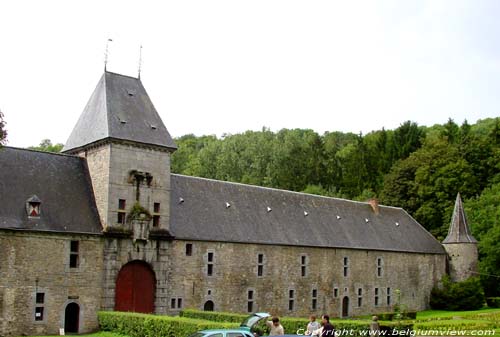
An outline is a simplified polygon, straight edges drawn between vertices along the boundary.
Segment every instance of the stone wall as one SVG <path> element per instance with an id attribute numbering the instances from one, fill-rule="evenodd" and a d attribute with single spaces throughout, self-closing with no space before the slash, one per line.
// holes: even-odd
<path id="1" fill-rule="evenodd" d="M 344 297 L 349 297 L 348 316 L 390 311 L 398 300 L 397 289 L 400 290 L 400 302 L 407 310 L 422 310 L 427 308 L 431 289 L 441 278 L 445 271 L 446 255 L 441 255 L 307 247 L 299 247 L 210 242 L 173 241 L 172 256 L 173 264 L 168 278 L 170 300 L 169 313 L 174 314 L 179 311 L 176 299 L 182 298 L 182 307 L 202 309 L 206 301 L 212 301 L 216 311 L 248 312 L 249 291 L 253 291 L 252 307 L 250 311 L 268 311 L 276 315 L 297 316 L 306 317 L 313 313 L 318 314 L 327 313 L 335 317 L 342 316 L 342 301 Z M 213 253 L 213 276 L 207 276 L 208 252 Z M 258 276 L 258 254 L 263 254 L 263 276 Z M 186 256 L 186 244 L 192 244 L 192 256 Z M 347 258 L 347 276 L 344 277 L 344 258 Z M 378 304 L 375 305 L 375 288 L 378 288 Z M 316 301 L 316 308 L 313 310 L 313 294 Z M 290 300 L 293 300 L 293 309 L 289 310 Z M 302 266 L 305 266 L 305 276 L 302 276 Z M 358 306 L 358 297 L 361 297 L 361 306 Z M 378 270 L 379 262 L 381 267 L 380 276 Z"/>
<path id="2" fill-rule="evenodd" d="M 126 199 L 127 210 L 133 206 L 136 200 L 136 186 L 130 180 L 130 172 L 133 170 L 150 173 L 153 177 L 150 187 L 144 181 L 140 187 L 140 204 L 152 213 L 154 203 L 160 203 L 160 228 L 169 229 L 170 183 L 170 154 L 152 149 L 113 143 L 111 146 L 111 154 L 109 187 L 110 191 L 109 198 L 109 207 L 106 224 L 115 226 L 117 217 L 118 203 L 118 199 Z"/>
<path id="3" fill-rule="evenodd" d="M 114 310 L 115 304 L 115 289 L 117 276 L 121 268 L 129 262 L 139 260 L 148 263 L 155 274 L 156 282 L 155 313 L 160 314 L 167 314 L 168 286 L 172 286 L 167 278 L 170 273 L 171 265 L 171 260 L 169 259 L 170 249 L 170 242 L 156 240 L 144 241 L 140 240 L 135 242 L 131 239 L 111 238 L 107 238 L 105 242 L 105 254 L 104 269 L 105 273 L 103 299 L 103 310 Z"/>
<path id="4" fill-rule="evenodd" d="M 477 276 L 478 266 L 478 249 L 476 243 L 451 243 L 447 244 L 442 244 L 448 254 L 449 272 L 451 280 L 455 282 L 462 281 L 472 276 Z"/>
<path id="5" fill-rule="evenodd" d="M 6 231 L 0 231 L 0 335 L 28 335 L 59 334 L 59 328 L 64 327 L 64 317 L 66 305 L 72 302 L 77 303 L 80 308 L 79 333 L 89 332 L 98 329 L 97 318 L 96 314 L 100 307 L 100 301 L 102 289 L 103 241 L 99 236 L 52 234 Z M 72 240 L 79 241 L 78 268 L 70 268 L 69 264 L 70 254 L 70 244 Z M 35 309 L 43 305 L 43 320 L 35 321 Z M 43 303 L 36 304 L 36 293 L 44 293 Z"/>
<path id="6" fill-rule="evenodd" d="M 104 145 L 89 148 L 77 154 L 80 156 L 86 158 L 87 163 L 92 183 L 92 187 L 94 192 L 95 200 L 101 222 L 104 227 L 107 223 L 107 217 L 109 206 L 109 172 L 110 162 L 111 144 L 104 144 Z"/>

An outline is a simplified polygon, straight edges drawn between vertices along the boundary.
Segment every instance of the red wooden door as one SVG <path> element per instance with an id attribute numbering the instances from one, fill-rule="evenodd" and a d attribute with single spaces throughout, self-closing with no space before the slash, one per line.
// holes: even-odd
<path id="1" fill-rule="evenodd" d="M 154 310 L 155 288 L 155 277 L 154 273 L 148 265 L 141 261 L 133 261 L 123 266 L 118 275 L 116 283 L 115 296 L 115 311 L 124 311 L 146 313 L 152 313 Z"/>

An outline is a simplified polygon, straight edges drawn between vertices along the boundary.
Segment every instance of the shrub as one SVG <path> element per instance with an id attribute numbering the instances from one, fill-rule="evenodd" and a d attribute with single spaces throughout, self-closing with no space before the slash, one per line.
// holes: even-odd
<path id="1" fill-rule="evenodd" d="M 396 319 L 397 317 L 395 312 L 385 312 L 387 313 L 382 313 L 376 314 L 381 321 L 391 321 Z M 401 315 L 400 319 L 403 320 L 412 319 L 416 319 L 417 313 L 418 312 L 412 311 L 408 311 L 406 312 L 402 312 Z"/>
<path id="2" fill-rule="evenodd" d="M 486 300 L 488 306 L 492 308 L 500 308 L 500 297 L 487 297 Z"/>
<path id="3" fill-rule="evenodd" d="M 377 314 L 379 320 L 386 321 L 392 321 L 395 315 L 395 313 L 393 312 L 387 312 L 385 313 L 381 313 Z"/>
<path id="4" fill-rule="evenodd" d="M 244 319 L 248 317 L 248 315 L 233 313 L 226 312 L 204 311 L 192 309 L 185 309 L 180 312 L 179 316 L 184 317 L 190 318 L 207 320 L 215 322 L 228 322 L 241 323 Z"/>
<path id="5" fill-rule="evenodd" d="M 473 277 L 461 282 L 451 282 L 448 276 L 442 278 L 442 285 L 439 287 L 434 287 L 431 292 L 430 304 L 433 309 L 452 310 L 473 310 L 481 308 L 484 304 L 485 299 L 483 290 L 481 286 L 479 278 Z"/>
<path id="6" fill-rule="evenodd" d="M 188 336 L 197 331 L 207 329 L 230 328 L 235 328 L 239 324 L 232 323 L 212 322 L 203 320 L 181 317 L 159 316 L 135 313 L 113 312 L 98 312 L 98 318 L 101 330 L 110 331 L 132 337 L 173 337 Z"/>

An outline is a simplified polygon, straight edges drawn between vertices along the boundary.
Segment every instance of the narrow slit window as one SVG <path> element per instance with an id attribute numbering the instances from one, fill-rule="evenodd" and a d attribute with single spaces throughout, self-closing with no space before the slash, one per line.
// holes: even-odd
<path id="1" fill-rule="evenodd" d="M 343 260 L 343 276 L 346 277 L 348 276 L 349 261 L 348 257 L 344 257 Z"/>
<path id="2" fill-rule="evenodd" d="M 257 275 L 258 277 L 262 277 L 263 276 L 264 266 L 264 255 L 262 254 L 258 254 L 257 261 Z"/>
<path id="3" fill-rule="evenodd" d="M 79 241 L 71 241 L 70 244 L 70 264 L 69 262 L 70 268 L 78 268 L 79 262 Z"/>
<path id="4" fill-rule="evenodd" d="M 289 311 L 293 311 L 294 309 L 295 291 L 292 289 L 290 289 L 289 292 L 289 302 L 288 309 Z"/>
<path id="5" fill-rule="evenodd" d="M 44 307 L 36 307 L 35 310 L 35 321 L 43 321 L 44 317 Z"/>
<path id="6" fill-rule="evenodd" d="M 34 320 L 37 321 L 43 321 L 44 319 L 44 313 L 45 297 L 45 293 L 41 292 L 37 292 L 35 295 L 35 311 Z"/>
<path id="7" fill-rule="evenodd" d="M 153 227 L 159 227 L 160 223 L 160 203 L 154 203 L 153 212 Z"/>
<path id="8" fill-rule="evenodd" d="M 374 288 L 374 305 L 377 306 L 379 305 L 379 288 Z"/>
<path id="9" fill-rule="evenodd" d="M 119 199 L 118 202 L 117 222 L 119 224 L 125 224 L 126 218 L 126 200 L 124 199 Z"/>
<path id="10" fill-rule="evenodd" d="M 387 305 L 390 306 L 391 304 L 391 289 L 389 286 L 387 289 Z"/>
<path id="11" fill-rule="evenodd" d="M 358 307 L 361 307 L 362 305 L 362 288 L 358 288 L 358 292 L 357 293 L 358 297 L 357 299 L 358 303 Z"/>
<path id="12" fill-rule="evenodd" d="M 247 311 L 249 312 L 253 312 L 253 308 L 254 292 L 253 290 L 248 290 L 247 295 Z"/>
<path id="13" fill-rule="evenodd" d="M 45 294 L 43 293 L 36 293 L 36 304 L 44 304 L 44 300 Z"/>
<path id="14" fill-rule="evenodd" d="M 214 270 L 213 272 L 214 267 L 214 263 L 213 265 L 214 259 L 214 253 L 212 252 L 208 252 L 207 257 L 207 276 L 213 276 Z"/>
<path id="15" fill-rule="evenodd" d="M 307 275 L 307 257 L 306 255 L 302 255 L 301 258 L 301 275 L 302 277 L 306 277 Z"/>
<path id="16" fill-rule="evenodd" d="M 192 251 L 193 245 L 191 243 L 187 243 L 185 247 L 185 255 L 188 256 L 192 256 Z"/>
<path id="17" fill-rule="evenodd" d="M 377 258 L 377 277 L 382 277 L 383 273 L 383 262 L 382 258 L 378 257 L 380 258 Z"/>
<path id="18" fill-rule="evenodd" d="M 317 310 L 317 289 L 313 289 L 312 292 L 312 304 L 311 306 L 312 310 Z"/>

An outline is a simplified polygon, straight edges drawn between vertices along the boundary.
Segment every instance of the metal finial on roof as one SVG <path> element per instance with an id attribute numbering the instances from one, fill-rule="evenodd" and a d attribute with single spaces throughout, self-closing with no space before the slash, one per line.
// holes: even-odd
<path id="1" fill-rule="evenodd" d="M 106 72 L 107 68 L 108 58 L 109 51 L 108 46 L 110 41 L 111 43 L 113 40 L 109 38 L 108 38 L 106 43 L 105 56 L 104 65 L 105 65 L 104 69 Z"/>
<path id="2" fill-rule="evenodd" d="M 267 209 L 267 211 L 268 213 L 272 211 L 272 208 L 268 206 Z"/>
<path id="3" fill-rule="evenodd" d="M 227 201 L 225 205 L 226 209 L 231 207 L 231 204 L 228 202 Z"/>
<path id="4" fill-rule="evenodd" d="M 308 216 L 310 214 L 306 211 L 304 211 L 304 216 Z"/>
<path id="5" fill-rule="evenodd" d="M 181 196 L 179 199 L 179 204 L 181 204 L 185 201 L 184 200 Z"/>
<path id="6" fill-rule="evenodd" d="M 367 218 L 365 218 L 365 222 L 368 223 L 369 221 L 369 219 Z"/>
<path id="7" fill-rule="evenodd" d="M 399 225 L 399 222 L 395 222 L 395 224 L 398 228 Z"/>
<path id="8" fill-rule="evenodd" d="M 138 71 L 138 79 L 140 79 L 141 70 L 142 62 L 142 43 L 140 46 L 139 58 Z"/>
<path id="9" fill-rule="evenodd" d="M 338 215 L 336 216 L 337 220 L 340 220 L 342 218 Z"/>

